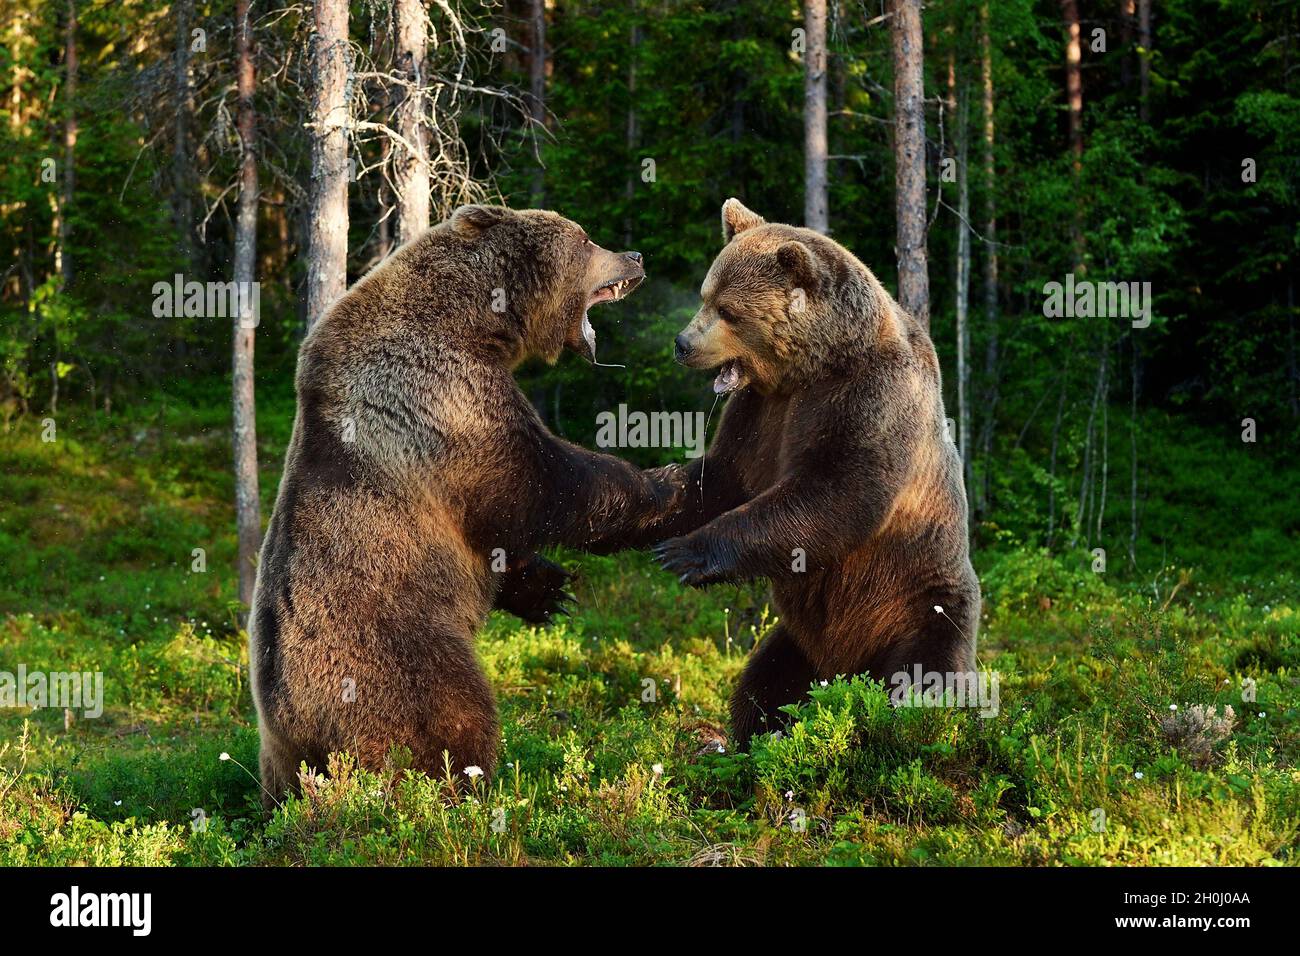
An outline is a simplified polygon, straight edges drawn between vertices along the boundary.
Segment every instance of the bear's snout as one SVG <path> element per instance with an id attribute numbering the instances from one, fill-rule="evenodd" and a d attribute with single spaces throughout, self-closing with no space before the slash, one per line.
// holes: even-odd
<path id="1" fill-rule="evenodd" d="M 693 350 L 693 346 L 684 333 L 679 333 L 674 340 L 674 357 L 678 362 L 682 362 L 687 358 Z"/>

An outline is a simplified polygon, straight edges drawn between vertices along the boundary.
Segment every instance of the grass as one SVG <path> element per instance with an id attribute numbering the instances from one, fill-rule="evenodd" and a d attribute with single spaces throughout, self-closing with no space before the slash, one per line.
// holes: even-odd
<path id="1" fill-rule="evenodd" d="M 95 720 L 53 709 L 0 708 L 0 862 L 12 865 L 686 864 L 1049 865 L 1297 864 L 1300 817 L 1300 591 L 1294 578 L 1253 565 L 1245 577 L 1178 565 L 1178 551 L 1155 577 L 1124 579 L 1120 570 L 1094 575 L 1084 559 L 1055 557 L 1003 538 L 976 556 L 987 596 L 980 665 L 999 674 L 999 711 L 987 719 L 970 709 L 890 706 L 889 689 L 857 678 L 816 687 L 788 733 L 759 741 L 750 755 L 720 751 L 728 695 L 749 651 L 774 622 L 763 587 L 684 591 L 642 555 L 561 557 L 581 574 L 578 614 L 552 627 L 534 628 L 495 613 L 480 636 L 481 658 L 499 695 L 504 736 L 499 776 L 453 790 L 448 781 L 407 773 L 399 751 L 380 774 L 361 772 L 343 757 L 269 816 L 258 805 L 255 732 L 243 636 L 234 627 L 232 516 L 225 406 L 196 387 L 184 401 L 156 402 L 111 419 L 67 417 L 52 443 L 42 442 L 40 421 L 23 422 L 0 440 L 0 671 L 100 671 L 105 679 L 104 713 Z M 263 393 L 260 412 L 263 508 L 268 514 L 292 414 L 291 396 Z M 1232 516 L 1214 516 L 1276 554 L 1297 554 L 1294 533 L 1252 530 L 1272 520 L 1239 494 Z M 1210 442 L 1181 444 L 1182 470 L 1212 481 L 1223 459 Z M 1179 512 L 1179 538 L 1195 539 L 1196 508 Z M 1262 495 L 1258 508 L 1277 509 L 1276 496 Z"/>

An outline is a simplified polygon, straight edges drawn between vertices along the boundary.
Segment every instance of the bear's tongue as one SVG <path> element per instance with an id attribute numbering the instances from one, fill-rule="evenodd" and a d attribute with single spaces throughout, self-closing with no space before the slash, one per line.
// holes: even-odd
<path id="1" fill-rule="evenodd" d="M 713 389 L 716 394 L 723 394 L 738 388 L 741 382 L 741 376 L 739 366 L 734 362 L 728 362 L 721 367 L 713 383 Z"/>

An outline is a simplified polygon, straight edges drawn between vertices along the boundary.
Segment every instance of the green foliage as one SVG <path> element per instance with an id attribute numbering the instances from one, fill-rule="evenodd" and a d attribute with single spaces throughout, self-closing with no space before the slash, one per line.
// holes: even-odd
<path id="1" fill-rule="evenodd" d="M 95 719 L 51 709 L 0 708 L 0 863 L 10 865 L 576 865 L 1294 864 L 1300 814 L 1300 708 L 1295 679 L 1300 660 L 1294 585 L 1272 578 L 1207 577 L 1149 585 L 1034 549 L 1010 546 L 977 555 L 986 592 L 980 666 L 1000 678 L 996 714 L 967 707 L 893 707 L 890 688 L 859 677 L 813 686 L 782 734 L 757 738 L 749 755 L 724 747 L 728 697 L 749 650 L 773 624 L 762 587 L 684 591 L 641 556 L 560 556 L 581 574 L 576 617 L 543 629 L 494 613 L 478 645 L 500 703 L 504 739 L 496 779 L 413 775 L 400 751 L 376 774 L 338 758 L 269 816 L 260 809 L 256 770 L 257 733 L 247 686 L 244 641 L 228 614 L 234 555 L 231 527 L 225 441 L 219 439 L 220 405 L 186 407 L 161 394 L 133 419 L 83 419 L 50 444 L 25 425 L 0 448 L 6 508 L 0 559 L 15 572 L 0 596 L 0 670 L 100 670 L 105 678 L 104 715 Z M 1172 707 L 1233 706 L 1232 731 L 1199 751 L 1163 727 Z M 276 462 L 284 450 L 291 401 L 271 393 L 264 407 L 263 459 Z M 189 571 L 189 546 L 209 539 L 208 578 Z M 1211 468 L 1214 448 L 1188 441 L 1185 468 Z M 148 543 L 181 553 L 174 568 L 150 558 Z M 277 476 L 271 468 L 262 482 L 269 503 Z M 113 541 L 119 557 L 106 564 L 101 549 Z"/>

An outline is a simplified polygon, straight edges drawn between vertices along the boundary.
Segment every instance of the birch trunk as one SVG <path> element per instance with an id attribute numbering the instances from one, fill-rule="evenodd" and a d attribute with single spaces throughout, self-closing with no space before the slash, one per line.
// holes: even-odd
<path id="1" fill-rule="evenodd" d="M 1082 89 L 1080 23 L 1076 0 L 1061 0 L 1062 13 L 1067 35 L 1066 46 L 1066 85 L 1069 127 L 1069 140 L 1077 195 L 1078 183 L 1082 170 L 1083 142 L 1082 121 L 1083 96 Z M 1082 223 L 1077 212 L 1072 221 L 1072 244 L 1074 249 L 1075 273 L 1081 275 L 1084 271 L 1084 243 Z"/>
<path id="2" fill-rule="evenodd" d="M 532 41 L 530 47 L 529 67 L 530 79 L 530 110 L 534 136 L 539 136 L 546 127 L 545 91 L 547 64 L 546 39 L 546 19 L 545 0 L 531 0 Z M 545 173 L 540 163 L 534 175 L 531 194 L 531 202 L 534 207 L 543 206 L 545 196 Z"/>
<path id="3" fill-rule="evenodd" d="M 971 413 L 969 405 L 970 371 L 969 351 L 970 345 L 968 314 L 969 310 L 969 279 L 971 255 L 969 221 L 969 179 L 967 174 L 968 142 L 967 128 L 968 98 L 964 89 L 960 95 L 960 104 L 957 111 L 957 170 L 958 200 L 956 270 L 955 287 L 958 417 L 959 448 L 963 464 L 963 475 L 968 495 L 968 512 L 971 495 L 972 458 L 970 445 L 971 427 Z"/>
<path id="4" fill-rule="evenodd" d="M 72 230 L 70 217 L 75 187 L 75 166 L 78 125 L 76 105 L 79 67 L 77 40 L 77 13 L 75 0 L 68 0 L 65 36 L 65 97 L 66 109 L 63 132 L 64 162 L 62 185 L 57 218 L 57 260 L 62 285 L 65 289 L 72 284 L 75 276 L 74 262 L 70 247 Z M 57 406 L 57 373 L 55 379 L 55 402 Z"/>
<path id="5" fill-rule="evenodd" d="M 396 145 L 395 173 L 398 208 L 398 244 L 410 242 L 428 228 L 430 216 L 430 182 L 428 161 L 427 130 L 425 120 L 426 96 L 425 92 L 427 49 L 426 12 L 420 0 L 395 0 L 396 42 L 394 53 L 398 72 L 409 85 L 400 92 L 397 132 L 409 146 Z"/>
<path id="6" fill-rule="evenodd" d="M 898 285 L 900 303 L 924 328 L 929 329 L 929 298 L 926 235 L 926 189 L 922 19 L 920 0 L 895 0 L 892 21 L 895 109 L 895 134 Z"/>
<path id="7" fill-rule="evenodd" d="M 251 313 L 251 284 L 255 280 L 258 197 L 258 171 L 256 157 L 256 118 L 253 99 L 255 86 L 252 33 L 249 15 L 250 0 L 236 0 L 235 28 L 237 44 L 238 129 L 241 142 L 240 188 L 236 225 L 233 277 L 246 309 L 235 316 L 233 332 L 232 398 L 236 520 L 238 541 L 238 579 L 241 626 L 247 626 L 247 608 L 251 605 L 256 573 L 256 560 L 261 536 L 254 382 L 254 317 Z"/>
<path id="8" fill-rule="evenodd" d="M 313 52 L 313 84 L 311 109 L 312 165 L 309 199 L 307 248 L 308 258 L 306 318 L 309 329 L 346 290 L 346 271 L 348 216 L 348 184 L 347 141 L 348 107 L 346 98 L 351 58 L 348 49 L 348 6 L 345 0 L 316 0 L 313 9 L 315 32 Z"/>
<path id="9" fill-rule="evenodd" d="M 1000 395 L 998 287 L 999 267 L 998 253 L 995 154 L 995 101 L 988 4 L 984 3 L 980 12 L 981 72 L 983 109 L 984 249 L 985 253 L 983 301 L 986 342 L 984 359 L 985 399 L 984 418 L 981 430 L 980 453 L 982 478 L 978 496 L 980 511 L 987 508 L 991 485 L 992 461 L 992 444 Z"/>
<path id="10" fill-rule="evenodd" d="M 193 14 L 193 0 L 180 0 L 176 5 L 176 32 L 173 62 L 173 91 L 174 103 L 173 126 L 172 177 L 173 192 L 172 201 L 174 221 L 185 271 L 192 270 L 195 266 L 193 178 L 190 150 L 190 121 L 193 109 L 190 87 L 190 43 Z"/>
<path id="11" fill-rule="evenodd" d="M 828 151 L 827 128 L 827 70 L 826 31 L 827 11 L 826 0 L 805 0 L 805 18 L 804 87 L 805 95 L 804 118 L 805 168 L 805 227 L 824 234 L 829 232 L 827 163 Z"/>

